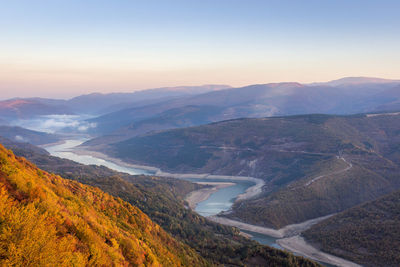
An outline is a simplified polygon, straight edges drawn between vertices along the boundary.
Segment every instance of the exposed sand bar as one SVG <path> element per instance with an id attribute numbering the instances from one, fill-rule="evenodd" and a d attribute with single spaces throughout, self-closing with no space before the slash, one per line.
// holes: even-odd
<path id="1" fill-rule="evenodd" d="M 194 191 L 193 191 L 187 195 L 185 199 L 188 203 L 190 208 L 194 211 L 197 205 L 197 204 L 208 199 L 210 196 L 212 194 L 223 188 L 235 185 L 235 183 L 223 182 L 225 183 L 211 182 L 197 182 L 195 183 L 206 185 L 211 185 L 212 187 L 205 188 Z"/>
<path id="2" fill-rule="evenodd" d="M 254 197 L 262 192 L 262 188 L 266 183 L 262 180 L 257 178 L 244 176 L 230 176 L 222 175 L 200 174 L 182 174 L 170 173 L 159 171 L 154 175 L 164 177 L 171 177 L 181 179 L 194 179 L 192 178 L 201 179 L 208 179 L 212 180 L 219 179 L 217 180 L 240 181 L 249 181 L 255 184 L 247 189 L 244 193 L 237 196 L 235 201 L 243 200 L 248 199 Z"/>
<path id="3" fill-rule="evenodd" d="M 172 173 L 164 172 L 160 169 L 156 167 L 141 165 L 133 164 L 125 162 L 123 160 L 111 157 L 103 153 L 89 150 L 81 146 L 81 147 L 73 149 L 72 152 L 79 155 L 87 155 L 91 156 L 112 162 L 121 166 L 130 168 L 141 169 L 153 172 L 155 176 L 176 178 L 179 179 L 208 179 L 213 180 L 213 179 L 233 181 L 249 181 L 254 183 L 254 185 L 250 187 L 242 194 L 238 195 L 235 201 L 243 200 L 248 199 L 254 197 L 262 192 L 262 187 L 266 184 L 263 180 L 258 178 L 243 176 L 237 176 L 215 175 L 208 174 L 178 173 Z"/>
<path id="4" fill-rule="evenodd" d="M 108 161 L 124 167 L 137 169 L 141 169 L 152 172 L 156 173 L 160 171 L 160 169 L 158 168 L 149 166 L 132 164 L 126 162 L 120 159 L 111 157 L 103 153 L 89 150 L 90 149 L 82 146 L 77 147 L 79 148 L 72 148 L 70 152 L 74 153 L 78 155 L 85 155 L 94 157 Z"/>
<path id="5" fill-rule="evenodd" d="M 362 266 L 349 261 L 321 251 L 307 243 L 300 235 L 302 232 L 308 229 L 313 225 L 329 217 L 335 215 L 331 213 L 331 215 L 320 217 L 297 224 L 289 225 L 277 230 L 277 229 L 253 225 L 217 216 L 212 216 L 206 217 L 210 220 L 222 224 L 236 227 L 240 229 L 255 232 L 277 238 L 276 243 L 285 249 L 311 259 L 327 263 L 338 266 L 348 267 Z"/>
<path id="6" fill-rule="evenodd" d="M 324 220 L 333 215 L 333 214 L 329 215 L 305 221 L 301 223 L 288 225 L 280 229 L 276 229 L 260 226 L 250 224 L 218 216 L 212 216 L 206 217 L 215 222 L 227 225 L 236 227 L 240 229 L 254 232 L 266 235 L 277 238 L 282 238 L 297 235 L 304 231 L 308 229 L 313 225 L 323 220 Z"/>
<path id="7" fill-rule="evenodd" d="M 288 250 L 305 256 L 314 260 L 325 262 L 333 265 L 347 267 L 360 267 L 362 266 L 355 263 L 349 261 L 321 251 L 315 248 L 306 242 L 303 237 L 298 235 L 291 237 L 277 240 L 276 242 L 282 247 Z"/>
<path id="8" fill-rule="evenodd" d="M 61 140 L 59 141 L 55 141 L 57 142 L 50 143 L 39 145 L 38 146 L 38 147 L 43 148 L 49 147 L 51 146 L 60 145 L 65 143 L 65 140 Z"/>
<path id="9" fill-rule="evenodd" d="M 325 216 L 306 221 L 301 223 L 288 225 L 280 229 L 276 229 L 260 226 L 250 224 L 230 219 L 224 217 L 216 216 L 212 216 L 206 217 L 211 220 L 222 224 L 236 227 L 240 229 L 254 232 L 266 235 L 277 238 L 282 238 L 296 235 L 308 229 L 313 225 L 333 215 Z"/>

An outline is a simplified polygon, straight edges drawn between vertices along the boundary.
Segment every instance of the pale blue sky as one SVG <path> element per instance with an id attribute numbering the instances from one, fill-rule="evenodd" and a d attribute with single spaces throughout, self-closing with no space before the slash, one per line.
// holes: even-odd
<path id="1" fill-rule="evenodd" d="M 48 0 L 0 1 L 0 2 L 0 97 L 44 95 L 63 97 L 89 92 L 130 91 L 152 87 L 220 83 L 238 86 L 255 83 L 290 81 L 308 82 L 329 80 L 346 76 L 371 76 L 400 79 L 400 1 L 266 1 L 247 0 L 157 1 Z"/>

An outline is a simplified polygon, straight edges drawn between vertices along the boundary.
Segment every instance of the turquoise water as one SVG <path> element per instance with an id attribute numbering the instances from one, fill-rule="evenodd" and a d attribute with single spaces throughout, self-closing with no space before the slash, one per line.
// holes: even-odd
<path id="1" fill-rule="evenodd" d="M 260 243 L 261 244 L 266 245 L 279 249 L 284 250 L 284 248 L 283 248 L 276 243 L 277 238 L 265 235 L 250 231 L 246 231 L 242 230 L 241 231 L 250 235 L 251 235 L 251 239 L 252 239 Z M 331 264 L 319 261 L 320 264 L 327 267 L 336 267 L 336 266 Z M 293 254 L 298 256 L 302 256 L 302 255 L 297 253 L 293 253 Z"/>
<path id="2" fill-rule="evenodd" d="M 250 231 L 246 231 L 242 230 L 241 231 L 250 235 L 251 235 L 251 239 L 252 239 L 260 243 L 261 244 L 266 245 L 279 249 L 284 249 L 276 243 L 277 238 L 276 238 L 262 234 Z"/>
<path id="3" fill-rule="evenodd" d="M 232 206 L 235 200 L 238 195 L 243 193 L 250 187 L 254 185 L 254 183 L 247 181 L 238 181 L 219 179 L 184 179 L 193 182 L 230 182 L 235 183 L 235 185 L 223 188 L 214 193 L 206 200 L 199 203 L 196 207 L 195 211 L 203 216 L 208 216 L 215 215 L 223 211 L 228 211 Z"/>

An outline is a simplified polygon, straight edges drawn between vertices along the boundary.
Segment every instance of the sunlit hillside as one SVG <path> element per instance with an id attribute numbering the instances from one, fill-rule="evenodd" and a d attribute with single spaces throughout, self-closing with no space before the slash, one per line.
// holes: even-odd
<path id="1" fill-rule="evenodd" d="M 25 266 L 134 266 L 142 265 L 151 266 L 201 266 L 207 264 L 192 249 L 175 240 L 137 208 L 96 188 L 80 184 L 40 170 L 23 158 L 15 157 L 13 153 L 0 145 L 0 265 Z"/>

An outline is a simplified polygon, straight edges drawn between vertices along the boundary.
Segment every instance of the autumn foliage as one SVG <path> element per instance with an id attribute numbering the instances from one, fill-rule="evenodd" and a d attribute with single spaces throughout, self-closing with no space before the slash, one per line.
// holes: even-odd
<path id="1" fill-rule="evenodd" d="M 15 157 L 13 153 L 0 145 L 0 265 L 29 266 L 201 266 L 206 264 L 204 260 L 189 247 L 174 239 L 138 209 L 118 198 L 113 197 L 97 188 L 88 186 L 42 171 L 23 158 Z"/>

